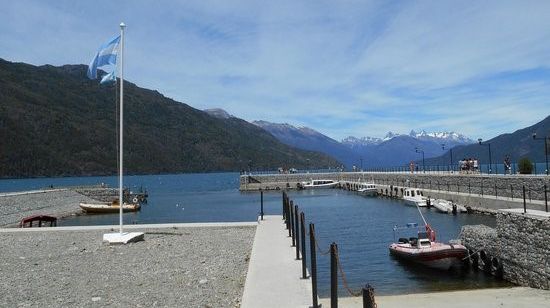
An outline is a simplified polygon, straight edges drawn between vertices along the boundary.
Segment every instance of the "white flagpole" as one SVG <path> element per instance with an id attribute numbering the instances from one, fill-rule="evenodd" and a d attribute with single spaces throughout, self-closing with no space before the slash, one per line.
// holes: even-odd
<path id="1" fill-rule="evenodd" d="M 119 233 L 112 233 L 104 234 L 103 239 L 111 244 L 123 244 L 143 240 L 144 236 L 144 232 L 135 232 L 123 233 L 123 204 L 124 206 L 123 197 L 123 83 L 124 79 L 123 75 L 124 61 L 123 63 L 124 41 L 124 32 L 126 25 L 121 21 L 120 26 L 121 30 L 119 56 L 117 53 L 117 59 L 120 55 L 119 78 L 120 76 L 120 99 L 119 122 L 119 199 L 119 212 L 120 228 Z"/>
<path id="2" fill-rule="evenodd" d="M 120 231 L 121 236 L 123 232 L 123 80 L 124 80 L 123 76 L 124 64 L 123 60 L 124 42 L 124 31 L 125 25 L 122 21 L 120 24 L 121 31 L 120 50 L 120 100 L 119 123 L 119 162 L 119 211 Z"/>

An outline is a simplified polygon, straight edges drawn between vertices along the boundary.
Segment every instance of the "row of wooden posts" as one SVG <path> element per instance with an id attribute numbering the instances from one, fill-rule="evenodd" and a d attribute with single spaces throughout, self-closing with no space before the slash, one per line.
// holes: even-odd
<path id="1" fill-rule="evenodd" d="M 295 247 L 296 255 L 296 260 L 301 260 L 302 266 L 302 279 L 307 279 L 311 278 L 312 288 L 312 307 L 316 308 L 320 307 L 318 303 L 317 274 L 317 262 L 316 247 L 317 247 L 315 235 L 315 227 L 313 223 L 309 223 L 309 241 L 311 269 L 311 276 L 308 278 L 307 271 L 306 242 L 306 233 L 305 214 L 299 211 L 299 207 L 289 197 L 285 190 L 283 191 L 282 198 L 282 206 L 283 216 L 288 234 L 291 239 L 292 247 Z M 330 290 L 331 304 L 331 308 L 338 308 L 338 251 L 337 244 L 333 242 L 330 246 L 330 276 L 331 286 Z M 374 299 L 374 289 L 369 285 L 365 285 L 362 289 L 361 294 L 363 298 L 363 308 L 372 308 L 376 307 Z"/>

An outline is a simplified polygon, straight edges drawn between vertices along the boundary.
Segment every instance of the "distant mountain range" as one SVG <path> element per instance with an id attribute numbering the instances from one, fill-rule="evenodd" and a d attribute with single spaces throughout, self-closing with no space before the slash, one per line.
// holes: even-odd
<path id="1" fill-rule="evenodd" d="M 454 132 L 427 132 L 423 130 L 419 132 L 412 130 L 408 135 L 390 132 L 388 132 L 384 138 L 370 137 L 361 137 L 359 138 L 352 136 L 343 139 L 341 143 L 345 144 L 351 147 L 356 147 L 377 145 L 390 140 L 396 137 L 404 136 L 408 136 L 416 139 L 430 141 L 438 142 L 441 144 L 445 144 L 451 147 L 458 145 L 473 143 L 473 140 L 461 134 Z"/>
<path id="2" fill-rule="evenodd" d="M 296 127 L 289 124 L 281 124 L 264 121 L 254 121 L 253 123 L 265 129 L 282 142 L 289 145 L 303 149 L 318 151 L 328 154 L 345 164 L 348 169 L 353 166 L 367 168 L 367 167 L 404 165 L 412 160 L 417 160 L 421 155 L 414 150 L 418 148 L 424 152 L 426 158 L 438 156 L 444 153 L 448 149 L 460 145 L 470 144 L 474 141 L 460 134 L 453 132 L 427 132 L 423 130 L 418 132 L 412 131 L 407 135 L 390 132 L 383 138 L 350 136 L 339 142 L 308 127 Z M 445 143 L 445 150 L 441 145 Z"/>
<path id="3" fill-rule="evenodd" d="M 306 150 L 321 152 L 331 156 L 346 166 L 350 167 L 358 162 L 359 156 L 353 149 L 339 142 L 308 127 L 297 127 L 287 124 L 278 124 L 265 121 L 254 121 L 252 123 L 262 128 L 271 134 L 281 142 L 290 146 Z"/>
<path id="4" fill-rule="evenodd" d="M 304 127 L 298 128 L 288 124 L 279 124 L 262 121 L 257 121 L 253 123 L 261 126 L 282 142 L 300 148 L 321 151 L 336 158 L 345 164 L 348 169 L 354 166 L 360 167 L 362 158 L 363 168 L 385 166 L 403 166 L 412 161 L 420 162 L 422 158 L 421 153 L 416 152 L 416 147 L 424 152 L 427 165 L 448 165 L 450 161 L 449 149 L 453 150 L 453 163 L 457 164 L 460 159 L 472 157 L 479 159 L 484 165 L 489 163 L 488 147 L 479 145 L 478 142 L 456 132 L 440 132 L 412 131 L 408 134 L 403 134 L 388 132 L 384 138 L 350 136 L 339 142 L 324 135 L 310 128 Z M 550 137 L 550 116 L 533 125 L 516 131 L 512 133 L 505 133 L 482 143 L 486 144 L 491 143 L 492 162 L 501 164 L 507 155 L 513 163 L 524 157 L 537 162 L 544 162 L 544 140 L 534 140 L 532 136 L 535 132 L 539 138 Z M 548 153 L 550 153 L 550 138 L 549 143 Z"/>
<path id="5" fill-rule="evenodd" d="M 79 175 L 108 175 L 117 173 L 117 113 L 114 85 L 100 85 L 98 80 L 90 80 L 86 78 L 87 65 L 68 65 L 57 67 L 49 65 L 37 66 L 21 63 L 13 63 L 0 59 L 0 177 L 74 176 Z M 323 167 L 340 165 L 337 161 L 325 154 L 297 149 L 280 142 L 272 135 L 257 126 L 240 119 L 228 116 L 219 111 L 215 117 L 187 105 L 168 98 L 156 91 L 141 88 L 125 80 L 125 133 L 124 147 L 125 169 L 128 174 L 144 174 L 217 171 L 237 171 L 243 169 L 289 167 L 302 168 L 308 165 L 312 167 Z"/>
<path id="6" fill-rule="evenodd" d="M 492 163 L 502 164 L 506 156 L 509 156 L 512 162 L 516 162 L 521 158 L 525 157 L 534 162 L 545 162 L 544 152 L 544 139 L 546 136 L 550 137 L 550 115 L 541 121 L 531 126 L 516 131 L 512 133 L 506 133 L 482 142 L 491 145 L 491 151 Z M 489 164 L 489 155 L 488 146 L 480 146 L 477 142 L 474 144 L 459 146 L 453 149 L 453 160 L 456 165 L 460 159 L 471 157 L 479 159 L 482 164 Z M 441 156 L 426 160 L 426 164 L 449 164 L 450 160 L 450 153 L 447 152 Z M 533 140 L 533 133 L 536 133 L 537 137 L 543 140 Z M 549 147 L 548 152 L 550 155 L 550 142 L 548 142 Z"/>

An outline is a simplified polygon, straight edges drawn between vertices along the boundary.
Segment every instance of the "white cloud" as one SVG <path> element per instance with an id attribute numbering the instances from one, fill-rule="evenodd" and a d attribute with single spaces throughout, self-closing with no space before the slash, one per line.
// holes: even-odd
<path id="1" fill-rule="evenodd" d="M 456 131 L 486 138 L 531 124 L 550 113 L 548 84 L 550 61 L 550 2 L 471 1 L 467 2 L 428 1 L 391 3 L 374 1 L 257 2 L 253 1 L 189 1 L 184 3 L 135 1 L 89 3 L 65 1 L 45 2 L 23 0 L 6 3 L 0 13 L 0 57 L 37 64 L 87 63 L 98 45 L 116 33 L 121 19 L 128 23 L 126 77 L 141 86 L 156 89 L 168 96 L 198 108 L 219 107 L 247 120 L 261 119 L 310 126 L 336 139 L 351 135 L 383 136 L 387 130 L 406 132 L 413 128 Z M 514 73 L 540 69 L 540 74 L 525 73 L 522 78 L 509 79 Z M 474 108 L 477 112 L 461 112 L 465 108 Z"/>

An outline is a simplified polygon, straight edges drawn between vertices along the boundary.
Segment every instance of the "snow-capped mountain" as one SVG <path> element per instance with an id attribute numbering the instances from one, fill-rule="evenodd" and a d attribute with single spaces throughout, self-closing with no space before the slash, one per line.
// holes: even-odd
<path id="1" fill-rule="evenodd" d="M 390 131 L 389 131 L 382 140 L 383 141 L 387 141 L 393 139 L 393 138 L 398 136 L 402 136 L 404 134 L 394 133 Z"/>
<path id="2" fill-rule="evenodd" d="M 372 137 L 363 137 L 359 138 L 352 136 L 345 138 L 339 142 L 313 129 L 306 127 L 298 127 L 285 123 L 281 124 L 264 121 L 254 121 L 253 123 L 265 129 L 283 143 L 302 149 L 322 152 L 332 156 L 349 167 L 359 165 L 359 161 L 363 160 L 363 167 L 386 165 L 390 166 L 401 165 L 417 159 L 419 155 L 415 149 L 420 147 L 424 152 L 426 157 L 433 157 L 441 155 L 449 149 L 459 145 L 471 144 L 473 141 L 461 134 L 454 132 L 428 132 L 424 130 L 416 131 L 412 130 L 408 135 L 389 131 L 384 138 Z"/>
<path id="3" fill-rule="evenodd" d="M 351 147 L 364 146 L 376 145 L 382 143 L 384 140 L 380 138 L 372 137 L 364 137 L 358 138 L 351 136 L 349 136 L 343 139 L 342 139 L 341 143 L 343 144 Z"/>
<path id="4" fill-rule="evenodd" d="M 265 121 L 254 121 L 253 124 L 261 127 L 273 135 L 280 141 L 291 146 L 302 149 L 322 152 L 334 157 L 348 167 L 357 166 L 362 162 L 364 167 L 381 166 L 393 166 L 405 164 L 420 157 L 415 148 L 423 149 L 426 158 L 439 156 L 458 145 L 465 145 L 473 143 L 472 140 L 456 132 L 440 132 L 412 131 L 408 134 L 388 132 L 384 138 L 372 137 L 363 137 L 359 138 L 352 136 L 345 138 L 339 142 L 313 129 L 306 127 L 297 127 L 287 123 L 273 123 Z"/>
<path id="5" fill-rule="evenodd" d="M 427 140 L 442 143 L 444 143 L 450 147 L 458 145 L 474 143 L 474 140 L 471 139 L 462 134 L 454 132 L 427 132 L 423 130 L 418 131 L 413 130 L 408 134 L 403 134 L 391 132 L 391 131 L 386 134 L 384 138 L 370 137 L 362 137 L 358 138 L 353 136 L 348 136 L 340 142 L 352 148 L 368 146 L 377 145 L 390 140 L 396 137 L 403 136 L 408 136 L 420 140 Z"/>
<path id="6" fill-rule="evenodd" d="M 462 144 L 467 144 L 474 143 L 474 141 L 462 134 L 454 132 L 427 132 L 424 130 L 417 132 L 411 129 L 409 136 L 419 139 L 435 139 L 443 141 L 447 141 L 454 142 Z"/>
<path id="7" fill-rule="evenodd" d="M 412 130 L 409 134 L 402 134 L 389 131 L 384 138 L 370 137 L 363 137 L 359 138 L 350 136 L 342 140 L 341 143 L 347 146 L 357 154 L 354 155 L 366 158 L 366 166 L 373 165 L 382 165 L 391 166 L 400 165 L 419 158 L 415 148 L 421 148 L 424 152 L 426 157 L 435 157 L 443 154 L 451 148 L 461 145 L 466 145 L 474 143 L 473 140 L 461 134 L 454 132 L 427 132 L 424 130 L 416 131 Z"/>

